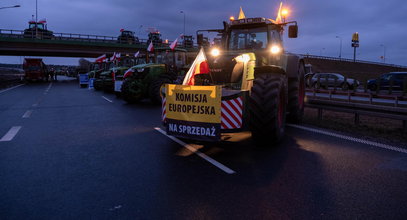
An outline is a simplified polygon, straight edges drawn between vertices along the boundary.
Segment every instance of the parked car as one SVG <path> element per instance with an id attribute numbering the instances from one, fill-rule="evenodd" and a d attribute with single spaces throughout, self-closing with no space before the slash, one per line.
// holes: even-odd
<path id="1" fill-rule="evenodd" d="M 394 90 L 402 90 L 403 88 L 404 80 L 407 80 L 407 72 L 389 72 L 391 73 L 386 73 L 381 75 L 380 77 L 381 78 L 368 80 L 368 88 L 372 91 L 376 91 L 378 87 L 378 84 L 380 84 L 380 89 L 384 90 L 388 90 L 390 88 L 391 84 L 392 83 L 393 83 L 392 88 Z"/>
<path id="2" fill-rule="evenodd" d="M 345 78 L 343 75 L 336 73 L 317 73 L 311 78 L 310 82 L 311 86 L 317 89 L 321 88 L 322 87 L 326 88 L 331 87 L 338 87 L 343 89 L 344 90 L 353 89 L 358 87 L 360 83 L 356 80 L 351 78 L 347 78 L 345 83 Z M 318 83 L 318 82 L 318 77 L 320 81 L 320 83 Z"/>

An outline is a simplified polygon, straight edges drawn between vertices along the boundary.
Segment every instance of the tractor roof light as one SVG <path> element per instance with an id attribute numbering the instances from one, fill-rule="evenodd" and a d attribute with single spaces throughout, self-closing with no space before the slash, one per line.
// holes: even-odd
<path id="1" fill-rule="evenodd" d="M 288 9 L 284 9 L 281 11 L 281 15 L 285 17 L 289 14 L 289 13 Z"/>
<path id="2" fill-rule="evenodd" d="M 282 49 L 281 48 L 280 46 L 276 45 L 272 45 L 271 50 L 270 48 L 271 53 L 275 55 L 280 53 Z"/>
<path id="3" fill-rule="evenodd" d="M 211 53 L 212 56 L 216 57 L 220 55 L 220 50 L 217 48 L 213 48 L 210 53 Z"/>

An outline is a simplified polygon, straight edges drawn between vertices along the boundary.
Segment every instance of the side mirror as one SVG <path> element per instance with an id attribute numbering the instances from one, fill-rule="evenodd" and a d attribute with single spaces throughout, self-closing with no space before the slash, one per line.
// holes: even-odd
<path id="1" fill-rule="evenodd" d="M 197 44 L 200 46 L 202 46 L 203 42 L 203 34 L 197 34 Z"/>
<path id="2" fill-rule="evenodd" d="M 289 25 L 288 33 L 288 37 L 291 38 L 297 38 L 298 36 L 298 26 L 296 25 L 291 25 L 290 27 Z"/>

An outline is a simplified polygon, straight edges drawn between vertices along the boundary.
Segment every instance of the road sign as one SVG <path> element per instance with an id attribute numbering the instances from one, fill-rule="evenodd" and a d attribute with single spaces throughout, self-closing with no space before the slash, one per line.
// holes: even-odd
<path id="1" fill-rule="evenodd" d="M 94 82 L 95 78 L 91 78 L 90 77 L 89 82 L 88 88 L 90 89 L 94 89 Z"/>
<path id="2" fill-rule="evenodd" d="M 89 78 L 87 74 L 79 74 L 79 84 L 81 87 L 85 85 L 88 85 L 89 83 Z"/>
<path id="3" fill-rule="evenodd" d="M 359 47 L 359 42 L 352 42 L 352 47 Z"/>

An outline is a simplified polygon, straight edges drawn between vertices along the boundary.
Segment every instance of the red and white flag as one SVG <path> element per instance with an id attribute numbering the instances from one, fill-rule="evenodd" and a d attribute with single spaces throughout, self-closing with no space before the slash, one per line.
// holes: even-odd
<path id="1" fill-rule="evenodd" d="M 140 52 L 139 51 L 133 55 L 135 56 L 133 57 L 137 58 L 138 57 Z"/>
<path id="2" fill-rule="evenodd" d="M 116 53 L 116 58 L 119 62 L 121 58 L 121 53 Z"/>
<path id="3" fill-rule="evenodd" d="M 192 64 L 185 77 L 183 83 L 183 85 L 195 85 L 195 75 L 202 74 L 209 74 L 210 72 L 206 57 L 204 53 L 204 49 L 202 47 L 196 58 Z"/>
<path id="4" fill-rule="evenodd" d="M 110 61 L 115 61 L 116 57 L 116 53 L 115 51 L 112 57 L 110 57 Z"/>
<path id="5" fill-rule="evenodd" d="M 124 73 L 123 78 L 125 78 L 132 75 L 134 72 L 135 71 L 131 68 L 130 68 Z"/>
<path id="6" fill-rule="evenodd" d="M 95 61 L 97 63 L 101 63 L 106 61 L 106 54 L 103 55 L 98 57 L 97 57 Z"/>
<path id="7" fill-rule="evenodd" d="M 178 39 L 177 37 L 170 45 L 170 49 L 173 50 L 174 50 L 177 45 Z"/>
<path id="8" fill-rule="evenodd" d="M 154 51 L 154 47 L 152 41 L 151 41 L 147 49 L 148 52 L 153 52 Z"/>

